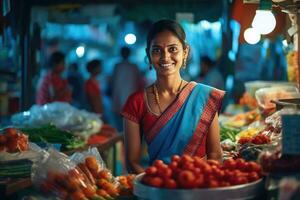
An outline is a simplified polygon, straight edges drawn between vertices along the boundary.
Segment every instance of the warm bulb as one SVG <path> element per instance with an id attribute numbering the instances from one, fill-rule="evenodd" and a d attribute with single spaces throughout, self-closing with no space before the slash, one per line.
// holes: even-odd
<path id="1" fill-rule="evenodd" d="M 270 10 L 256 10 L 256 14 L 253 20 L 252 25 L 253 28 L 256 29 L 257 32 L 263 35 L 265 35 L 273 31 L 276 25 L 276 20 L 273 14 Z"/>

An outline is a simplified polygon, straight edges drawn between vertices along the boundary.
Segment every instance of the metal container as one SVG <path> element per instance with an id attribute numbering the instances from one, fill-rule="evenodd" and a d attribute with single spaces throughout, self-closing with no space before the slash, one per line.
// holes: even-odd
<path id="1" fill-rule="evenodd" d="M 141 180 L 144 175 L 144 173 L 137 175 L 134 181 L 134 193 L 138 198 L 140 200 L 221 200 L 219 199 L 226 200 L 241 200 L 258 199 L 262 196 L 264 189 L 264 184 L 262 179 L 251 183 L 240 185 L 227 187 L 202 189 L 165 189 L 153 187 L 148 186 L 141 183 Z"/>
<path id="2" fill-rule="evenodd" d="M 291 99 L 286 99 L 272 100 L 270 101 L 276 104 L 276 110 L 279 110 L 283 108 L 289 108 L 298 109 L 299 111 L 300 107 L 300 98 L 295 98 Z"/>

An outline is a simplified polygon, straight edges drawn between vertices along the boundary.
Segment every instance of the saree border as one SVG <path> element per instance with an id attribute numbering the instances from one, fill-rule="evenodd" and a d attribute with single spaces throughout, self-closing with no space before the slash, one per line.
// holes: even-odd
<path id="1" fill-rule="evenodd" d="M 206 152 L 206 145 L 201 145 L 206 137 L 208 132 L 208 130 L 211 124 L 216 112 L 220 110 L 222 104 L 222 100 L 224 96 L 225 92 L 217 89 L 213 89 L 210 94 L 208 101 L 205 107 L 204 108 L 203 113 L 200 119 L 192 137 L 191 137 L 190 141 L 187 146 L 182 153 L 190 155 L 201 154 L 204 154 L 198 156 L 205 156 Z"/>
<path id="2" fill-rule="evenodd" d="M 151 129 L 146 135 L 145 133 L 145 137 L 149 144 L 150 143 L 153 142 L 152 141 L 159 132 L 159 130 L 165 126 L 168 122 L 177 112 L 182 106 L 185 102 L 186 98 L 190 95 L 191 91 L 193 90 L 197 83 L 193 82 L 189 82 L 186 86 L 178 96 L 177 98 L 167 109 L 158 119 L 155 123 L 153 127 Z"/>

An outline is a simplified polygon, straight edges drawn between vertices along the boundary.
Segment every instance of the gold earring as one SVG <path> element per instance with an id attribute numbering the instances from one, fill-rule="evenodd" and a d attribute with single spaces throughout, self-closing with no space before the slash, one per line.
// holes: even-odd
<path id="1" fill-rule="evenodd" d="M 186 59 L 183 60 L 182 68 L 185 69 L 186 67 Z"/>

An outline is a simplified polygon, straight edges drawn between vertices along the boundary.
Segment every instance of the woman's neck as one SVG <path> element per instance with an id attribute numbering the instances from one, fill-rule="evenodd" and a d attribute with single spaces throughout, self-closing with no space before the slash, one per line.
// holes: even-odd
<path id="1" fill-rule="evenodd" d="M 157 88 L 160 94 L 168 93 L 169 94 L 176 94 L 180 91 L 183 84 L 183 79 L 179 76 L 177 77 L 175 77 L 164 79 L 161 78 L 159 79 L 155 82 Z"/>

